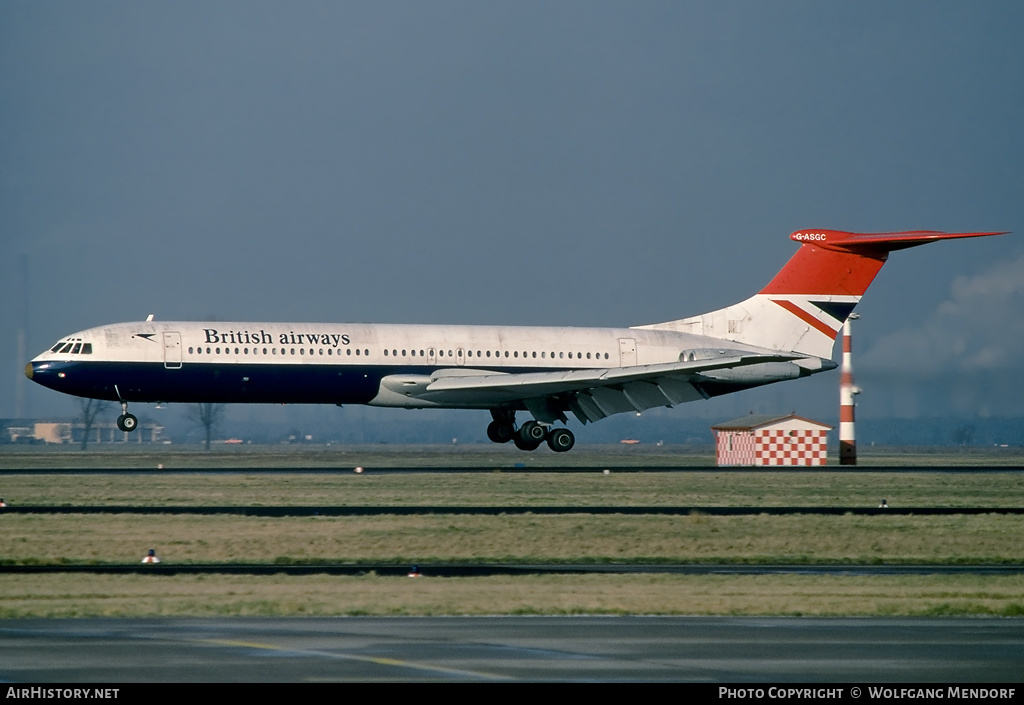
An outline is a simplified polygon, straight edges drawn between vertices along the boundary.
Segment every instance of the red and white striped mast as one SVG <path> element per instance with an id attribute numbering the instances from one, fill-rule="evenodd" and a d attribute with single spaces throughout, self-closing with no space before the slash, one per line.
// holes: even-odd
<path id="1" fill-rule="evenodd" d="M 851 320 L 859 318 L 858 314 L 852 313 L 845 321 L 843 327 L 843 349 L 840 373 L 840 438 L 839 442 L 840 454 L 840 465 L 856 465 L 856 450 L 854 412 L 855 403 L 853 398 L 861 391 L 853 384 L 851 329 Z"/>

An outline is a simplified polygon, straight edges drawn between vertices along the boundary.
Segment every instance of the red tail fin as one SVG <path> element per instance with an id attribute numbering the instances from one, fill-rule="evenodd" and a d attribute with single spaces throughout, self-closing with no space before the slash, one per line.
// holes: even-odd
<path id="1" fill-rule="evenodd" d="M 1003 234 L 998 232 L 948 233 L 936 231 L 915 231 L 880 233 L 854 233 L 824 229 L 795 231 L 790 238 L 804 244 L 777 275 L 760 293 L 769 295 L 790 294 L 829 294 L 862 296 L 886 260 L 889 252 L 945 239 L 976 237 Z"/>

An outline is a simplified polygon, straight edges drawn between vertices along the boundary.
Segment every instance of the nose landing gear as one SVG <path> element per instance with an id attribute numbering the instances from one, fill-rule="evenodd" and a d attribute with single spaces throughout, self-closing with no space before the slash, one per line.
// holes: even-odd
<path id="1" fill-rule="evenodd" d="M 137 417 L 127 412 L 127 402 L 122 399 L 120 401 L 122 413 L 117 419 L 116 423 L 119 430 L 126 432 L 132 432 L 137 428 L 138 422 Z M 120 398 L 119 390 L 115 384 L 115 390 Z"/>
<path id="2" fill-rule="evenodd" d="M 137 428 L 138 422 L 137 418 L 134 415 L 127 413 L 120 415 L 117 419 L 117 425 L 118 429 L 125 432 L 129 432 L 133 431 Z"/>

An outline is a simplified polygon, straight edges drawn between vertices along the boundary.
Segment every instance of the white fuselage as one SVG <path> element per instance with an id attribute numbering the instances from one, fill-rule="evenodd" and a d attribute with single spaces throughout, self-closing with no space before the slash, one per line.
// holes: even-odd
<path id="1" fill-rule="evenodd" d="M 393 394 L 382 381 L 390 376 L 417 375 L 428 379 L 443 369 L 447 375 L 570 371 L 645 366 L 705 358 L 725 351 L 766 352 L 749 345 L 685 333 L 627 328 L 604 328 L 307 323 L 218 322 L 164 322 L 146 321 L 108 325 L 75 333 L 33 360 L 35 381 L 77 395 L 127 401 L 206 401 L 280 403 L 359 403 L 385 406 L 489 408 L 507 401 L 466 397 L 451 399 Z M 717 371 L 715 379 L 756 383 L 748 369 Z M 777 370 L 761 383 L 800 376 L 800 370 L 787 362 L 793 373 L 780 376 Z M 78 351 L 67 343 L 82 343 Z"/>

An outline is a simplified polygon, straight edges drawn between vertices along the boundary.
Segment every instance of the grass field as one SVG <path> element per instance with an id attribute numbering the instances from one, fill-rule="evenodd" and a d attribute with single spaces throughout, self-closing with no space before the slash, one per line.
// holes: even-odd
<path id="1" fill-rule="evenodd" d="M 1024 564 L 1024 516 L 994 514 L 937 516 L 861 515 L 710 516 L 598 515 L 585 513 L 588 506 L 876 506 L 882 496 L 894 507 L 1024 507 L 1024 473 L 1015 471 L 929 472 L 752 472 L 746 471 L 604 472 L 555 473 L 490 470 L 462 473 L 270 473 L 249 469 L 214 475 L 183 472 L 68 474 L 0 473 L 0 495 L 13 505 L 243 505 L 374 506 L 451 505 L 580 507 L 581 513 L 542 516 L 529 514 L 258 518 L 229 515 L 0 515 L 0 561 L 8 564 L 137 563 L 148 548 L 156 548 L 166 562 L 313 563 L 553 562 L 584 563 L 817 563 Z M 1024 576 L 927 575 L 923 576 L 770 575 L 766 576 L 586 575 L 467 578 L 313 577 L 36 575 L 0 574 L 0 616 L 439 614 L 700 614 L 915 615 L 966 614 L 1024 615 Z M 390 466 L 400 467 L 432 455 L 408 453 Z M 101 465 L 109 464 L 108 454 L 83 454 Z M 279 457 L 262 458 L 265 467 L 278 467 Z"/>
<path id="2" fill-rule="evenodd" d="M 553 453 L 544 448 L 532 453 L 517 452 L 510 444 L 428 445 L 263 445 L 219 446 L 208 452 L 199 447 L 126 443 L 93 445 L 83 452 L 75 446 L 34 446 L 0 445 L 0 470 L 15 468 L 62 469 L 154 469 L 161 464 L 168 469 L 224 468 L 255 469 L 270 467 L 334 468 L 451 467 L 509 468 L 586 467 L 624 468 L 690 467 L 713 469 L 716 463 L 712 445 L 579 445 L 569 453 Z M 914 467 L 927 466 L 984 467 L 1024 467 L 1024 448 L 968 447 L 960 448 L 878 447 L 864 446 L 858 449 L 860 467 Z M 836 450 L 831 449 L 829 463 L 836 464 Z"/>
<path id="3" fill-rule="evenodd" d="M 561 563 L 739 563 L 772 564 L 854 563 L 1006 564 L 1024 562 L 1024 517 L 1018 515 L 890 516 L 761 516 L 555 515 L 456 516 L 452 515 L 341 517 L 260 517 L 116 514 L 112 515 L 12 515 L 3 516 L 2 563 L 16 564 L 134 563 L 152 546 L 164 560 L 179 563 L 229 562 L 250 563 Z"/>
<path id="4" fill-rule="evenodd" d="M 564 506 L 750 506 L 877 507 L 883 497 L 891 507 L 983 507 L 1024 506 L 1024 472 L 784 472 L 719 471 L 664 472 L 601 472 L 483 471 L 456 473 L 308 473 L 282 474 L 248 471 L 220 474 L 190 474 L 166 470 L 144 474 L 0 474 L 0 491 L 11 505 L 266 506 Z"/>
<path id="5" fill-rule="evenodd" d="M 457 578 L 390 578 L 370 574 L 359 577 L 308 576 L 304 577 L 198 576 L 0 575 L 0 618 L 55 617 L 255 616 L 573 614 L 880 616 L 1024 616 L 1024 576 L 824 576 L 790 575 L 745 576 L 619 575 L 564 575 Z"/>

